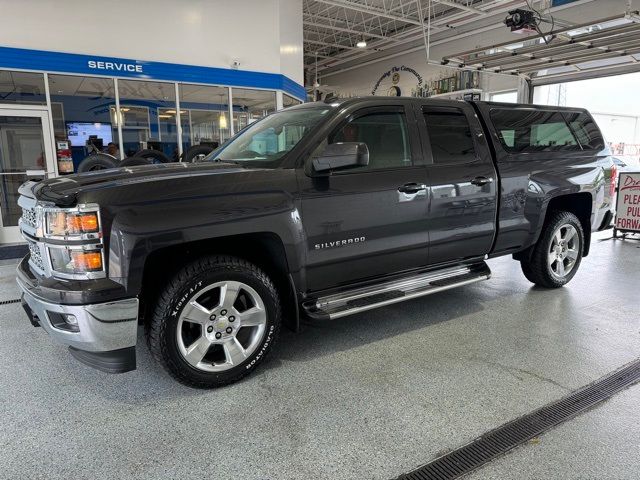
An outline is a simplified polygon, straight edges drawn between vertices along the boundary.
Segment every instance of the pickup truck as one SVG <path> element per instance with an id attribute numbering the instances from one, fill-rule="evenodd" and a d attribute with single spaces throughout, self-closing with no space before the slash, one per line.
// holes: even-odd
<path id="1" fill-rule="evenodd" d="M 252 372 L 272 349 L 282 325 L 298 331 L 300 318 L 326 322 L 490 278 L 486 259 L 510 254 L 520 263 L 525 277 L 539 286 L 556 289 L 570 281 L 589 252 L 591 232 L 609 227 L 612 219 L 613 163 L 598 127 L 585 109 L 405 98 L 369 97 L 303 104 L 270 115 L 248 126 L 201 161 L 111 169 L 26 183 L 20 188 L 21 230 L 31 251 L 17 267 L 17 280 L 23 293 L 23 304 L 32 325 L 43 327 L 53 339 L 67 345 L 74 358 L 109 373 L 135 370 L 138 326 L 143 325 L 152 356 L 176 379 L 194 387 L 209 388 L 231 383 Z"/>

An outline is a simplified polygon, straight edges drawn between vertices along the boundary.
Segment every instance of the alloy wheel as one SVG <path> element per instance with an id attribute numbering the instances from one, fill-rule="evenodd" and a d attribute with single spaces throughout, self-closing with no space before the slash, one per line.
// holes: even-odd
<path id="1" fill-rule="evenodd" d="M 559 278 L 563 278 L 570 274 L 573 269 L 580 254 L 580 245 L 578 233 L 575 227 L 570 224 L 564 224 L 555 231 L 548 252 L 548 264 L 553 275 Z"/>
<path id="2" fill-rule="evenodd" d="M 199 291 L 189 299 L 179 316 L 176 335 L 179 351 L 182 356 L 192 367 L 205 372 L 223 372 L 239 365 L 255 352 L 263 339 L 266 329 L 267 317 L 264 303 L 257 292 L 247 284 L 235 281 L 225 281 L 212 284 Z"/>

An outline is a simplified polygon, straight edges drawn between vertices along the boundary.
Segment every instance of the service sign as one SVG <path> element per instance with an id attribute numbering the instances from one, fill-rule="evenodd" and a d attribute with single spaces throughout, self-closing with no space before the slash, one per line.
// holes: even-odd
<path id="1" fill-rule="evenodd" d="M 640 172 L 621 172 L 619 178 L 616 219 L 616 229 L 621 231 L 640 232 Z"/>

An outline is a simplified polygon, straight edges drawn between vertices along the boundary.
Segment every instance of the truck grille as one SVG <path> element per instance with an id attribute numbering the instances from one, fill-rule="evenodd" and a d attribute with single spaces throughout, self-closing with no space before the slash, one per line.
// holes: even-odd
<path id="1" fill-rule="evenodd" d="M 28 245 L 30 254 L 30 263 L 35 267 L 41 271 L 45 270 L 42 256 L 41 251 L 38 245 L 34 242 L 28 241 Z"/>
<path id="2" fill-rule="evenodd" d="M 22 211 L 22 221 L 27 225 L 33 228 L 37 228 L 37 214 L 35 209 L 33 208 L 23 208 Z"/>

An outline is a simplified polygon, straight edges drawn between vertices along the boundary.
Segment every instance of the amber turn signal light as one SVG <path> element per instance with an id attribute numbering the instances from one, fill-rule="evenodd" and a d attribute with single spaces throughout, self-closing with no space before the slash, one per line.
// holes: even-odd
<path id="1" fill-rule="evenodd" d="M 81 251 L 75 252 L 74 250 L 71 255 L 75 270 L 84 272 L 97 271 L 102 270 L 102 256 L 101 251 Z"/>

